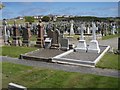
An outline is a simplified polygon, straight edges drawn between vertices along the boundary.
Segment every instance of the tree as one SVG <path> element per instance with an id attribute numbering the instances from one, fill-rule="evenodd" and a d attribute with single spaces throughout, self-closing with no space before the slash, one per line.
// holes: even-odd
<path id="1" fill-rule="evenodd" d="M 46 16 L 45 15 L 42 19 L 42 21 L 46 22 L 50 21 L 50 17 Z"/>
<path id="2" fill-rule="evenodd" d="M 29 22 L 30 23 L 34 22 L 34 17 L 30 16 L 25 16 L 25 22 Z"/>

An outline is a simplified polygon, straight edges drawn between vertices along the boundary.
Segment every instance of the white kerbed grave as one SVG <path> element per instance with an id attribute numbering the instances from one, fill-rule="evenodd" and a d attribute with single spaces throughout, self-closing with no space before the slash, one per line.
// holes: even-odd
<path id="1" fill-rule="evenodd" d="M 8 90 L 27 90 L 27 88 L 23 86 L 12 83 L 9 83 L 8 88 Z"/>
<path id="2" fill-rule="evenodd" d="M 100 53 L 100 50 L 99 45 L 97 40 L 94 40 L 90 41 L 90 43 L 88 47 L 88 52 L 91 52 Z"/>
<path id="3" fill-rule="evenodd" d="M 95 67 L 95 66 L 99 60 L 103 57 L 105 53 L 109 50 L 110 46 L 100 46 L 105 48 L 99 53 L 90 52 L 84 53 L 86 52 L 81 52 L 77 53 L 79 52 L 74 52 L 74 49 L 68 51 L 56 56 L 52 58 L 52 62 L 62 63 L 67 64 L 77 65 L 91 67 Z M 92 56 L 90 55 L 95 55 L 95 59 L 94 57 L 93 60 L 89 60 L 89 58 L 90 57 Z M 71 56 L 74 56 L 76 54 L 78 55 L 74 58 Z M 70 57 L 65 57 L 68 56 L 71 55 Z M 86 55 L 90 54 L 89 55 L 89 57 Z M 78 57 L 82 57 L 83 58 L 78 58 Z M 87 59 L 88 60 L 85 59 L 86 57 Z M 82 55 L 84 56 L 81 56 Z"/>
<path id="4" fill-rule="evenodd" d="M 88 48 L 88 52 L 91 52 L 100 53 L 100 48 L 97 40 L 96 39 L 96 34 L 97 26 L 96 28 L 95 23 L 92 23 L 92 29 L 93 39 L 91 40 Z"/>
<path id="5" fill-rule="evenodd" d="M 84 29 L 84 25 L 82 24 L 81 23 L 81 28 L 78 29 L 81 31 L 81 34 L 79 42 L 76 48 L 75 47 L 75 51 L 80 52 L 86 52 L 87 51 L 87 47 L 86 42 L 84 39 L 84 32 L 83 34 Z"/>

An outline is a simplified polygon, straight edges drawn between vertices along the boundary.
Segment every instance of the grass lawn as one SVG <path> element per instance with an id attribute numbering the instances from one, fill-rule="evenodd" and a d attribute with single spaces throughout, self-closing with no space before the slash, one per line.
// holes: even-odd
<path id="1" fill-rule="evenodd" d="M 32 35 L 32 38 L 31 36 L 30 41 L 37 41 L 37 35 Z"/>
<path id="2" fill-rule="evenodd" d="M 26 21 L 25 20 L 13 19 L 11 20 L 7 20 L 7 23 L 10 24 L 14 24 L 14 20 L 16 20 L 16 24 L 22 24 Z"/>
<path id="3" fill-rule="evenodd" d="M 70 35 L 71 36 L 75 39 L 79 38 L 81 36 L 79 35 Z M 64 34 L 65 37 L 69 36 L 68 34 Z"/>
<path id="4" fill-rule="evenodd" d="M 102 40 L 110 39 L 116 37 L 118 37 L 118 34 L 114 34 L 116 35 L 110 35 L 104 36 L 103 35 Z"/>
<path id="5" fill-rule="evenodd" d="M 2 84 L 3 88 L 7 88 L 8 84 L 9 83 L 11 82 L 25 86 L 28 88 L 117 88 L 118 86 L 118 78 L 114 78 L 110 77 L 101 76 L 89 74 L 83 74 L 75 72 L 68 72 L 57 70 L 52 70 L 43 68 L 39 68 L 27 66 L 16 64 L 5 62 L 3 62 L 2 65 L 2 79 L 3 83 Z"/>
<path id="6" fill-rule="evenodd" d="M 23 20 L 17 19 L 13 19 L 11 20 L 7 20 L 7 23 L 10 24 L 14 24 L 14 20 L 16 20 L 16 24 L 22 24 L 26 23 L 24 18 Z M 34 23 L 38 23 L 38 20 L 34 20 L 33 24 Z"/>
<path id="7" fill-rule="evenodd" d="M 30 41 L 37 41 L 37 35 L 33 35 L 30 37 Z M 13 39 L 11 36 L 9 40 L 12 41 Z M 22 41 L 23 39 L 21 36 L 20 40 Z"/>
<path id="8" fill-rule="evenodd" d="M 3 46 L 2 49 L 2 56 L 6 56 L 15 57 L 19 57 L 20 54 L 22 54 L 38 49 L 34 47 L 26 47 L 12 46 Z"/>
<path id="9" fill-rule="evenodd" d="M 106 53 L 104 57 L 97 63 L 96 67 L 105 68 L 113 69 L 117 69 L 120 70 L 120 67 L 118 66 L 119 64 L 118 59 L 118 55 L 111 53 Z"/>

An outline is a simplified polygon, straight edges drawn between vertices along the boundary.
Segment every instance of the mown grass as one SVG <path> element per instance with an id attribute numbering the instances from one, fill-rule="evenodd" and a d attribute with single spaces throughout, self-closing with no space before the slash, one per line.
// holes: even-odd
<path id="1" fill-rule="evenodd" d="M 28 88 L 117 88 L 118 86 L 118 78 L 109 77 L 93 75 L 91 74 L 83 74 L 75 72 L 68 72 L 57 70 L 53 70 L 42 68 L 38 68 L 27 66 L 16 64 L 9 63 L 7 62 L 3 62 L 2 67 L 3 71 L 2 75 L 2 79 L 3 83 L 2 84 L 3 88 L 7 88 L 8 84 L 9 83 L 11 82 L 25 86 Z"/>
<path id="2" fill-rule="evenodd" d="M 14 24 L 14 20 L 16 20 L 16 24 L 21 24 L 25 23 L 25 22 L 24 18 L 23 20 L 15 19 L 11 19 L 13 20 L 7 20 L 8 25 L 9 24 L 13 24 L 12 25 Z"/>
<path id="3" fill-rule="evenodd" d="M 17 19 L 10 19 L 12 20 L 7 20 L 7 23 L 10 24 L 14 24 L 14 20 L 16 20 L 16 24 L 22 24 L 26 23 L 24 18 L 23 20 Z M 34 23 L 38 23 L 38 20 L 34 20 L 33 24 Z"/>
<path id="4" fill-rule="evenodd" d="M 119 55 L 111 53 L 106 53 L 104 57 L 97 63 L 96 67 L 103 68 L 115 69 L 120 70 L 120 65 L 119 67 L 120 63 L 118 56 L 119 56 Z"/>
<path id="5" fill-rule="evenodd" d="M 30 37 L 30 41 L 37 41 L 37 35 L 33 35 Z M 11 37 L 8 39 L 11 41 L 14 39 Z M 20 40 L 23 41 L 23 38 L 21 36 Z"/>
<path id="6" fill-rule="evenodd" d="M 32 47 L 26 47 L 12 46 L 2 46 L 2 56 L 6 56 L 15 57 L 19 57 L 20 54 L 23 54 L 37 49 L 38 48 Z"/>
<path id="7" fill-rule="evenodd" d="M 37 41 L 37 35 L 33 35 L 30 37 L 30 41 Z"/>

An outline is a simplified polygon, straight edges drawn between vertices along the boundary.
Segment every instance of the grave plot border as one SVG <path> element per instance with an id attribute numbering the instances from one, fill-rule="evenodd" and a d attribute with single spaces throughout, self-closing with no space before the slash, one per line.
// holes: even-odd
<path id="1" fill-rule="evenodd" d="M 110 48 L 110 46 L 104 46 L 106 47 L 102 53 L 101 51 L 101 53 L 94 61 L 80 60 L 73 59 L 67 58 L 63 58 L 63 56 L 67 55 L 75 51 L 73 49 L 61 54 L 56 56 L 52 58 L 52 62 L 58 63 L 67 64 L 77 65 L 91 67 L 95 67 L 95 65 L 96 65 L 99 60 L 100 62 L 100 60 Z"/>

